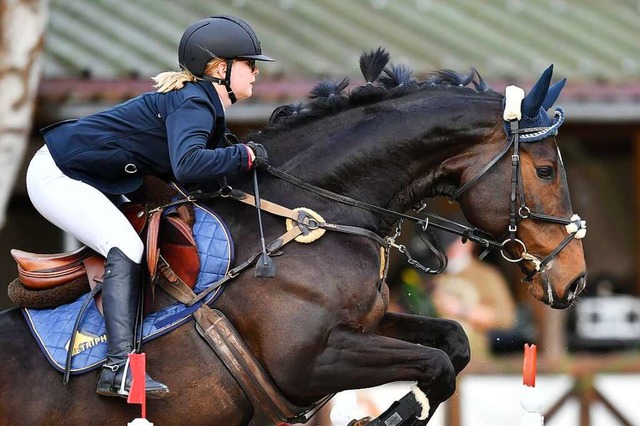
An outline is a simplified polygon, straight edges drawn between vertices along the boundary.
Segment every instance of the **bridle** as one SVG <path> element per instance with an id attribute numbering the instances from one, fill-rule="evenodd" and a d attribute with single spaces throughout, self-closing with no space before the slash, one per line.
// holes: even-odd
<path id="1" fill-rule="evenodd" d="M 400 226 L 405 219 L 416 223 L 416 228 L 426 231 L 429 226 L 461 236 L 463 241 L 470 240 L 483 246 L 487 251 L 498 249 L 506 260 L 512 263 L 531 261 L 535 268 L 521 281 L 530 282 L 536 274 L 544 271 L 549 264 L 574 238 L 581 239 L 586 235 L 586 223 L 576 214 L 568 219 L 531 211 L 526 203 L 520 165 L 520 139 L 548 133 L 550 128 L 542 127 L 520 129 L 518 120 L 509 121 L 510 134 L 507 144 L 478 174 L 463 185 L 450 197 L 451 201 L 455 201 L 484 175 L 511 149 L 512 176 L 511 180 L 509 228 L 498 241 L 488 238 L 489 234 L 476 228 L 472 228 L 424 210 L 425 204 L 413 211 L 426 215 L 424 219 L 387 209 L 354 199 L 313 185 L 272 166 L 267 166 L 268 173 L 303 189 L 334 201 L 398 219 L 395 235 L 385 239 L 389 245 L 397 249 L 406 256 L 410 264 L 428 274 L 438 274 L 446 268 L 446 259 L 440 249 L 428 243 L 430 249 L 438 258 L 439 266 L 434 269 L 422 265 L 411 256 L 404 245 L 396 244 L 395 240 L 400 234 Z M 525 243 L 517 237 L 518 224 L 525 219 L 531 219 L 565 225 L 568 235 L 545 257 L 541 260 L 527 251 Z M 518 258 L 512 258 L 506 251 L 507 244 L 517 244 L 522 248 L 522 252 Z M 558 107 L 555 114 L 562 120 L 564 112 Z"/>
<path id="2" fill-rule="evenodd" d="M 548 131 L 547 127 L 526 128 L 520 129 L 518 120 L 509 120 L 510 135 L 506 145 L 480 172 L 461 187 L 450 197 L 451 201 L 455 201 L 470 187 L 474 184 L 487 172 L 512 148 L 511 163 L 512 176 L 511 181 L 509 222 L 508 231 L 502 235 L 506 238 L 499 245 L 500 252 L 504 259 L 512 263 L 517 263 L 521 261 L 531 261 L 534 265 L 534 269 L 521 281 L 530 282 L 536 274 L 543 272 L 552 260 L 556 258 L 563 249 L 574 239 L 582 239 L 586 234 L 586 222 L 581 219 L 579 215 L 575 214 L 569 219 L 544 214 L 532 211 L 526 204 L 523 181 L 521 173 L 520 160 L 520 138 L 524 135 L 539 135 L 543 132 Z M 524 242 L 517 238 L 518 224 L 526 219 L 530 219 L 565 225 L 568 235 L 545 257 L 541 260 L 529 252 Z M 506 251 L 507 244 L 518 244 L 523 251 L 518 258 L 512 258 Z M 555 113 L 556 117 L 562 118 L 564 113 L 562 109 L 558 107 Z"/>

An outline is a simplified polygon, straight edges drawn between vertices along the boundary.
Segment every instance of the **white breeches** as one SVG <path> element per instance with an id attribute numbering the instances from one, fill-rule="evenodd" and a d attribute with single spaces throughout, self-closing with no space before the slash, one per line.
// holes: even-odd
<path id="1" fill-rule="evenodd" d="M 69 178 L 57 167 L 46 145 L 35 154 L 29 165 L 26 176 L 27 190 L 31 201 L 40 214 L 55 225 L 105 257 L 111 248 L 118 247 L 128 258 L 137 263 L 141 262 L 144 248 L 143 243 L 125 216 L 107 196 L 89 184 Z"/>

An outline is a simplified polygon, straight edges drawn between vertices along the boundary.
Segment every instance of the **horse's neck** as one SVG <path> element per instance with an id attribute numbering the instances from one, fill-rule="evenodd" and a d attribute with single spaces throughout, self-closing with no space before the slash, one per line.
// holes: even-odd
<path id="1" fill-rule="evenodd" d="M 290 173 L 320 187 L 378 206 L 403 211 L 427 196 L 433 195 L 434 187 L 442 177 L 440 167 L 443 161 L 466 150 L 489 130 L 485 120 L 461 124 L 453 120 L 447 121 L 438 116 L 432 121 L 424 110 L 404 110 L 385 109 L 367 118 L 364 113 L 352 112 L 351 116 L 313 124 L 286 136 L 298 142 L 298 150 L 289 148 L 285 151 L 299 153 L 278 165 Z M 371 219 L 365 215 L 361 219 L 370 225 Z"/>

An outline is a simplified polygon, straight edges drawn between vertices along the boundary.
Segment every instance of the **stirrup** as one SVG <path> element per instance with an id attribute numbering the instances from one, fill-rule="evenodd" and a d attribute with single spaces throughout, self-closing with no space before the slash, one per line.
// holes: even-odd
<path id="1" fill-rule="evenodd" d="M 99 395 L 115 397 L 125 397 L 126 395 L 120 392 L 121 388 L 116 387 L 116 379 L 118 372 L 122 365 L 123 364 L 113 364 L 111 365 L 106 363 L 101 367 L 101 371 L 98 380 L 96 391 Z"/>
<path id="2" fill-rule="evenodd" d="M 102 366 L 103 370 L 99 379 L 96 392 L 101 395 L 105 396 L 120 397 L 126 398 L 129 394 L 131 379 L 127 382 L 130 361 L 127 359 L 124 364 L 114 364 L 110 365 L 106 363 Z M 152 399 L 162 398 L 168 395 L 169 391 L 167 386 L 155 380 L 145 373 L 145 390 L 146 396 Z M 120 369 L 123 369 L 119 383 L 115 382 Z M 103 381 L 103 374 L 113 374 L 113 376 Z M 109 370 L 111 373 L 105 373 L 105 370 Z"/>

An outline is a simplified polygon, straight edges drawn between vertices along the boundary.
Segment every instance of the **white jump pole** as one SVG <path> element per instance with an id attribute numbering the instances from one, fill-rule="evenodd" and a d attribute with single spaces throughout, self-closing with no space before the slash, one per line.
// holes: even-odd
<path id="1" fill-rule="evenodd" d="M 521 417 L 520 426 L 544 426 L 544 418 L 540 413 L 542 406 L 541 398 L 535 387 L 536 373 L 537 348 L 535 344 L 531 345 L 525 344 L 524 349 L 523 379 L 523 383 L 520 401 L 521 405 L 525 412 Z"/>

